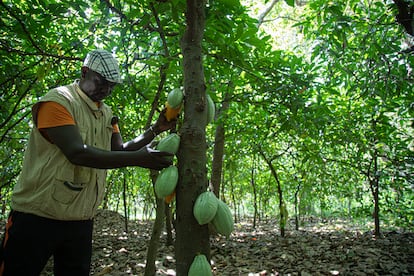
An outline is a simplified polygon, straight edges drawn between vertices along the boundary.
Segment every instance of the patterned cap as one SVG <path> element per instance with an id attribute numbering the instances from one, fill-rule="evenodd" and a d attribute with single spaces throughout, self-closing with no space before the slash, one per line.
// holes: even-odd
<path id="1" fill-rule="evenodd" d="M 87 54 L 86 58 L 85 58 L 83 66 L 85 66 L 101 75 L 108 81 L 116 83 L 122 83 L 120 75 L 119 66 L 117 61 L 112 54 L 107 51 L 103 50 L 93 50 Z"/>

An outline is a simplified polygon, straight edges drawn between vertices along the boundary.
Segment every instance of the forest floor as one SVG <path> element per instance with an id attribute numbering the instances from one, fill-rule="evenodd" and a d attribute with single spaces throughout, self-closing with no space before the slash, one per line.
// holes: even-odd
<path id="1" fill-rule="evenodd" d="M 414 233 L 410 232 L 394 231 L 383 232 L 382 237 L 375 239 L 370 231 L 362 232 L 340 221 L 320 223 L 311 223 L 297 231 L 288 228 L 285 238 L 281 237 L 275 222 L 268 222 L 253 229 L 251 223 L 241 223 L 235 225 L 235 230 L 229 239 L 217 236 L 211 237 L 211 244 L 212 266 L 216 275 L 244 275 L 248 276 L 293 275 L 305 276 L 316 275 L 414 275 Z M 108 211 L 101 211 L 95 221 L 95 226 L 91 275 L 97 276 L 144 275 L 147 246 L 152 230 L 152 221 L 131 221 L 128 226 L 129 230 L 126 234 L 123 217 L 117 213 Z M 157 275 L 175 275 L 174 250 L 173 246 L 165 246 L 165 235 L 162 235 L 158 256 L 157 267 Z M 42 275 L 51 275 L 51 263 L 49 263 Z"/>

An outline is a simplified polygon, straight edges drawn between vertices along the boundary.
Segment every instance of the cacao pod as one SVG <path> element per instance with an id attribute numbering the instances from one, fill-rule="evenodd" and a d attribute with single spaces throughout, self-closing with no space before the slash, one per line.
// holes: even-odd
<path id="1" fill-rule="evenodd" d="M 212 276 L 211 266 L 207 259 L 205 255 L 201 254 L 200 254 L 196 256 L 195 257 L 189 269 L 188 276 Z"/>
<path id="2" fill-rule="evenodd" d="M 182 105 L 176 108 L 172 108 L 169 104 L 167 101 L 165 105 L 166 109 L 165 116 L 168 122 L 178 117 L 178 115 L 180 112 L 182 108 Z"/>
<path id="3" fill-rule="evenodd" d="M 170 91 L 167 97 L 167 102 L 172 109 L 176 109 L 180 107 L 183 101 L 184 95 L 181 89 L 177 88 L 174 89 Z"/>
<path id="4" fill-rule="evenodd" d="M 218 200 L 214 193 L 209 191 L 208 191 L 201 193 L 197 198 L 193 208 L 193 212 L 194 216 L 199 224 L 201 225 L 209 223 L 215 216 L 217 211 L 218 205 Z"/>
<path id="5" fill-rule="evenodd" d="M 178 150 L 180 142 L 180 137 L 179 135 L 175 133 L 172 133 L 160 140 L 156 147 L 157 150 L 162 151 L 170 152 L 171 153 L 176 154 Z"/>
<path id="6" fill-rule="evenodd" d="M 232 215 L 230 210 L 228 206 L 223 201 L 219 199 L 218 202 L 218 206 L 216 214 L 212 221 L 212 223 L 217 232 L 227 237 L 228 238 L 233 230 L 234 230 L 234 223 Z"/>
<path id="7" fill-rule="evenodd" d="M 158 176 L 155 183 L 155 192 L 157 197 L 160 198 L 164 198 L 168 196 L 173 193 L 176 187 L 178 180 L 178 170 L 176 166 L 172 165 L 168 167 L 163 169 Z"/>

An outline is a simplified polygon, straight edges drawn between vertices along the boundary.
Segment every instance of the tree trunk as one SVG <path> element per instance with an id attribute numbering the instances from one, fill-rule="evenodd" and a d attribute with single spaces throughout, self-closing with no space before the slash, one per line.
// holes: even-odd
<path id="1" fill-rule="evenodd" d="M 375 237 L 380 237 L 380 223 L 379 214 L 380 210 L 379 205 L 379 186 L 378 179 L 375 179 L 374 183 L 372 184 L 374 187 L 374 191 L 373 195 L 374 201 L 374 223 L 375 227 L 374 234 L 375 232 Z"/>
<path id="2" fill-rule="evenodd" d="M 264 152 L 260 149 L 259 150 L 260 154 L 268 165 L 271 171 L 272 175 L 275 179 L 277 183 L 277 188 L 279 200 L 279 208 L 280 220 L 279 224 L 280 228 L 280 233 L 282 237 L 285 237 L 285 227 L 287 220 L 287 211 L 286 206 L 283 199 L 283 193 L 277 172 L 272 163 L 271 159 L 267 158 Z"/>
<path id="3" fill-rule="evenodd" d="M 373 213 L 374 223 L 375 227 L 374 232 L 375 237 L 380 237 L 380 222 L 379 215 L 380 211 L 379 202 L 379 187 L 380 175 L 378 163 L 378 151 L 376 148 L 378 141 L 375 135 L 377 132 L 377 121 L 374 119 L 372 119 L 371 124 L 374 135 L 372 142 L 373 147 L 372 158 L 366 175 L 368 179 L 370 187 L 371 192 L 373 197 L 374 209 Z"/>
<path id="4" fill-rule="evenodd" d="M 218 199 L 220 195 L 220 187 L 222 171 L 223 159 L 224 149 L 225 133 L 224 128 L 222 124 L 218 124 L 216 128 L 215 135 L 215 140 L 213 152 L 212 170 L 211 177 L 211 186 L 212 190 L 217 197 Z"/>
<path id="5" fill-rule="evenodd" d="M 183 124 L 181 128 L 181 141 L 179 150 L 177 155 L 178 159 L 179 179 L 176 191 L 176 242 L 175 246 L 176 262 L 176 276 L 186 276 L 190 266 L 197 254 L 204 254 L 209 260 L 210 256 L 209 233 L 207 225 L 199 225 L 193 215 L 193 205 L 198 195 L 207 190 L 208 185 L 207 180 L 206 157 L 206 135 L 205 131 L 207 120 L 207 102 L 202 61 L 202 48 L 201 44 L 205 26 L 205 0 L 187 0 L 187 9 L 186 13 L 187 27 L 181 42 L 181 47 L 183 55 L 185 100 Z"/>
<path id="6" fill-rule="evenodd" d="M 128 219 L 129 215 L 128 214 L 127 197 L 127 192 L 126 169 L 124 169 L 123 174 L 123 194 L 124 212 L 124 216 L 125 232 L 128 233 Z"/>
<path id="7" fill-rule="evenodd" d="M 165 203 L 165 220 L 167 236 L 166 243 L 167 246 L 173 245 L 173 239 L 172 228 L 173 230 L 172 223 L 172 209 L 170 204 Z"/>
<path id="8" fill-rule="evenodd" d="M 299 194 L 301 186 L 302 185 L 298 184 L 294 195 L 294 203 L 295 221 L 295 230 L 299 230 L 299 205 L 300 201 Z"/>
<path id="9" fill-rule="evenodd" d="M 240 215 L 239 209 L 237 204 L 236 203 L 234 185 L 233 179 L 231 176 L 230 181 L 230 186 L 231 202 L 233 202 L 234 210 L 234 222 L 237 223 L 239 221 Z M 222 196 L 222 199 L 225 203 L 226 201 L 226 199 L 225 201 L 224 196 Z"/>
<path id="10" fill-rule="evenodd" d="M 378 162 L 378 155 L 376 150 L 375 149 L 373 160 L 374 164 L 373 173 L 372 171 L 373 176 L 372 177 L 368 176 L 369 177 L 369 181 L 371 192 L 373 197 L 374 209 L 373 213 L 374 223 L 374 233 L 375 237 L 380 237 L 380 222 L 379 215 L 380 211 L 379 204 L 379 183 Z"/>
<path id="11" fill-rule="evenodd" d="M 216 126 L 215 137 L 214 147 L 213 154 L 212 168 L 211 179 L 211 184 L 212 190 L 219 199 L 220 192 L 220 185 L 222 177 L 223 158 L 224 154 L 225 136 L 225 129 L 222 121 Z M 227 98 L 222 102 L 222 107 L 217 115 L 221 117 L 227 111 L 229 107 L 229 102 Z"/>
<path id="12" fill-rule="evenodd" d="M 253 227 L 255 230 L 256 226 L 256 221 L 258 212 L 257 197 L 257 192 L 256 185 L 254 177 L 254 171 L 255 169 L 253 164 L 251 171 L 251 183 L 253 190 L 253 205 L 254 209 L 253 222 Z"/>
<path id="13" fill-rule="evenodd" d="M 156 267 L 155 263 L 159 246 L 160 236 L 162 232 L 164 224 L 164 214 L 165 204 L 164 199 L 156 198 L 156 218 L 154 221 L 151 238 L 148 246 L 146 260 L 145 272 L 144 276 L 151 276 L 155 275 L 156 271 Z"/>

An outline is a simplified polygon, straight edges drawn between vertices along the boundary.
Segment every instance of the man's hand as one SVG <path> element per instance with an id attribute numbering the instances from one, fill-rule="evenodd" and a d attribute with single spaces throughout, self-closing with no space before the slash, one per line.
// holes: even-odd
<path id="1" fill-rule="evenodd" d="M 138 164 L 140 167 L 157 170 L 160 170 L 171 165 L 172 165 L 172 158 L 167 158 L 175 155 L 173 154 L 168 152 L 155 150 L 156 149 L 151 148 L 151 145 L 148 145 L 135 152 L 137 153 L 136 159 L 139 160 Z"/>
<path id="2" fill-rule="evenodd" d="M 177 119 L 174 119 L 168 122 L 165 115 L 166 109 L 163 109 L 160 114 L 156 122 L 153 126 L 154 130 L 157 131 L 157 134 L 167 130 L 175 130 L 176 128 Z"/>

